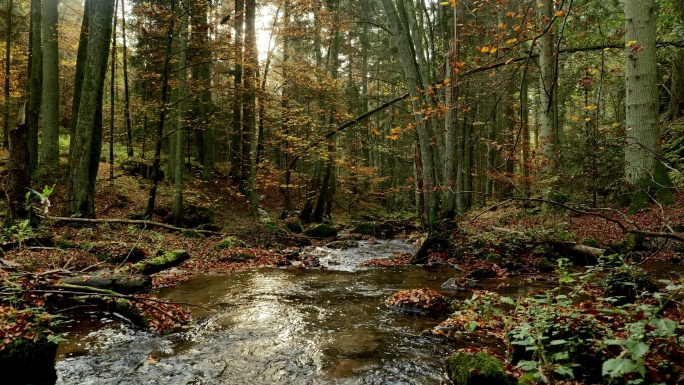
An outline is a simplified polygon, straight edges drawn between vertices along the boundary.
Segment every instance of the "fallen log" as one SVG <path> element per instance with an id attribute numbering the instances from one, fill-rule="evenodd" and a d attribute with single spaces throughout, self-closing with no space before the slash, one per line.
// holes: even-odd
<path id="1" fill-rule="evenodd" d="M 119 275 L 130 274 L 134 274 L 151 275 L 181 264 L 190 258 L 190 256 L 188 252 L 184 250 L 167 251 L 164 255 L 145 259 L 135 264 L 122 267 L 116 270 L 115 274 Z"/>
<path id="2" fill-rule="evenodd" d="M 193 230 L 201 234 L 214 235 L 230 235 L 230 234 L 206 230 L 182 228 L 159 222 L 147 220 L 119 219 L 115 218 L 111 219 L 81 218 L 75 217 L 67 217 L 45 216 L 43 218 L 56 222 L 68 222 L 81 223 L 96 224 L 109 223 L 147 226 L 154 227 L 158 227 L 181 232 L 189 230 Z"/>
<path id="3" fill-rule="evenodd" d="M 605 251 L 604 249 L 578 244 L 574 242 L 558 241 L 539 241 L 542 243 L 546 243 L 556 252 L 566 256 L 576 264 L 581 264 L 596 263 L 600 257 L 604 255 Z M 525 234 L 518 231 L 500 227 L 492 226 L 489 229 L 494 232 L 499 232 L 516 234 L 521 236 Z"/>
<path id="4" fill-rule="evenodd" d="M 110 290 L 114 292 L 125 294 L 129 294 L 145 292 L 149 291 L 153 287 L 150 275 L 114 275 L 109 277 L 97 276 L 87 276 L 63 277 L 58 280 L 58 284 L 64 284 L 82 287 L 90 287 Z"/>

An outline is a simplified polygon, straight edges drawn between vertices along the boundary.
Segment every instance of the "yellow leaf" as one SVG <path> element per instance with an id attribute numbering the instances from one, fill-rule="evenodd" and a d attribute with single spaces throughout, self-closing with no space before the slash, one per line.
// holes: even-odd
<path id="1" fill-rule="evenodd" d="M 542 7 L 545 5 L 542 3 L 538 3 L 537 5 L 538 7 Z"/>
<path id="2" fill-rule="evenodd" d="M 579 117 L 578 116 L 574 116 L 570 119 L 573 121 L 578 121 L 579 119 Z"/>
<path id="3" fill-rule="evenodd" d="M 515 38 L 513 38 L 508 40 L 507 39 L 506 44 L 512 44 L 517 42 L 517 39 Z"/>
<path id="4" fill-rule="evenodd" d="M 450 5 L 450 2 L 448 1 L 444 1 L 439 4 L 441 5 Z"/>
<path id="5" fill-rule="evenodd" d="M 485 46 L 481 48 L 480 52 L 482 53 L 486 53 L 490 51 L 490 48 L 487 46 Z"/>
<path id="6" fill-rule="evenodd" d="M 585 118 L 586 123 L 587 122 L 591 121 L 591 118 L 587 117 L 588 118 Z"/>
<path id="7" fill-rule="evenodd" d="M 626 47 L 631 47 L 637 43 L 637 41 L 635 40 L 631 40 L 633 41 L 630 41 L 626 43 Z"/>
<path id="8" fill-rule="evenodd" d="M 604 51 L 610 51 L 610 48 L 604 48 Z"/>
<path id="9" fill-rule="evenodd" d="M 595 105 L 588 105 L 584 107 L 587 108 L 585 109 L 592 110 L 597 109 L 597 106 Z"/>
<path id="10" fill-rule="evenodd" d="M 560 10 L 555 13 L 555 16 L 560 18 L 564 17 L 565 12 L 561 10 Z"/>
<path id="11" fill-rule="evenodd" d="M 616 122 L 614 122 L 612 125 L 613 128 L 616 128 L 620 125 Z"/>
<path id="12" fill-rule="evenodd" d="M 502 29 L 506 28 L 506 24 L 504 23 L 499 23 L 498 26 L 498 28 Z"/>
<path id="13" fill-rule="evenodd" d="M 372 134 L 377 136 L 378 135 L 381 133 L 375 129 L 372 129 L 371 132 Z"/>
<path id="14" fill-rule="evenodd" d="M 508 12 L 506 15 L 506 17 L 511 17 L 515 16 L 515 12 Z"/>
<path id="15" fill-rule="evenodd" d="M 493 54 L 493 53 L 497 52 L 498 48 L 497 47 L 493 47 L 490 51 L 489 53 Z"/>

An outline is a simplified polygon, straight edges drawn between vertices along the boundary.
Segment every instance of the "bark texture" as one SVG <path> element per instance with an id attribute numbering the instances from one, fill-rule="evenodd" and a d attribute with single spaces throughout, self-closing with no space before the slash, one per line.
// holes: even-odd
<path id="1" fill-rule="evenodd" d="M 640 181 L 652 179 L 656 165 L 655 155 L 659 152 L 658 140 L 659 136 L 658 101 L 656 54 L 656 29 L 657 11 L 655 0 L 626 0 L 624 9 L 625 13 L 625 38 L 627 42 L 626 79 L 626 126 L 625 171 L 627 180 L 634 184 Z"/>
<path id="2" fill-rule="evenodd" d="M 99 0 L 92 3 L 92 9 L 87 47 L 87 55 L 78 118 L 75 135 L 72 141 L 74 146 L 72 154 L 68 192 L 68 210 L 71 215 L 79 214 L 83 217 L 90 218 L 95 217 L 94 188 L 102 147 L 102 104 L 104 81 L 108 59 L 112 28 L 112 19 L 114 11 L 114 0 Z"/>

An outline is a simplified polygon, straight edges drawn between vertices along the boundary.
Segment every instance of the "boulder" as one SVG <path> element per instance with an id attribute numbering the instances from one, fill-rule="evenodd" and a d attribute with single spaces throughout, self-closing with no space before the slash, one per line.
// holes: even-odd
<path id="1" fill-rule="evenodd" d="M 369 235 L 374 237 L 383 238 L 390 238 L 394 236 L 395 232 L 394 228 L 390 225 L 386 223 L 380 222 L 365 222 L 358 225 L 350 232 L 365 235 Z"/>
<path id="2" fill-rule="evenodd" d="M 318 238 L 326 238 L 333 237 L 337 236 L 338 231 L 336 228 L 326 224 L 320 224 L 316 226 L 308 229 L 303 233 L 309 237 Z"/>
<path id="3" fill-rule="evenodd" d="M 505 373 L 503 364 L 497 358 L 485 353 L 476 353 L 474 355 L 456 352 L 446 360 L 447 375 L 455 385 L 480 385 L 484 384 L 491 385 L 512 385 L 517 384 L 517 381 Z"/>

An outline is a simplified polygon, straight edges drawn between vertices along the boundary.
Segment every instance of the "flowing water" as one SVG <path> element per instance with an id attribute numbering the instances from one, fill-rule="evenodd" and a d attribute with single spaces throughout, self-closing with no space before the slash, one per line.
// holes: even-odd
<path id="1" fill-rule="evenodd" d="M 119 322 L 75 325 L 58 353 L 58 384 L 433 384 L 449 383 L 443 371 L 444 358 L 453 350 L 432 337 L 420 337 L 421 331 L 434 327 L 441 319 L 396 313 L 383 304 L 384 299 L 399 289 L 428 287 L 439 290 L 441 284 L 456 273 L 450 268 L 405 267 L 389 269 L 355 269 L 356 264 L 371 258 L 387 257 L 396 251 L 413 251 L 408 244 L 397 241 L 376 242 L 364 242 L 357 248 L 341 251 L 320 248 L 310 251 L 319 257 L 328 270 L 260 269 L 223 275 L 200 275 L 176 287 L 161 290 L 158 295 L 166 300 L 189 302 L 205 306 L 211 310 L 192 309 L 196 322 L 184 331 L 161 336 L 138 330 Z"/>

